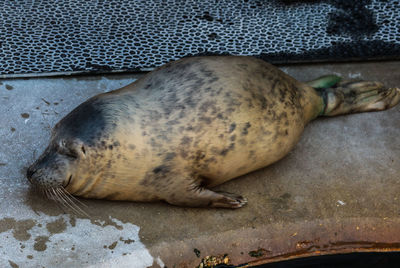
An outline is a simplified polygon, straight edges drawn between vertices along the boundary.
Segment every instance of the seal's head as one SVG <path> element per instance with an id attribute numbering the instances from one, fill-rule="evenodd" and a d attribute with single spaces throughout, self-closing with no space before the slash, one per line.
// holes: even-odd
<path id="1" fill-rule="evenodd" d="M 33 185 L 42 190 L 51 189 L 65 189 L 79 173 L 79 166 L 85 166 L 84 163 L 90 150 L 88 142 L 91 139 L 96 139 L 104 128 L 104 122 L 100 108 L 101 104 L 93 104 L 98 98 L 92 98 L 77 107 L 55 125 L 52 131 L 51 139 L 49 145 L 37 161 L 30 166 L 27 171 L 27 178 Z"/>
<path id="2" fill-rule="evenodd" d="M 30 166 L 27 171 L 27 178 L 32 184 L 42 190 L 51 189 L 66 188 L 75 174 L 80 161 L 85 157 L 86 151 L 82 143 L 75 139 L 68 139 L 55 136 L 52 139 L 49 145 L 37 161 Z"/>

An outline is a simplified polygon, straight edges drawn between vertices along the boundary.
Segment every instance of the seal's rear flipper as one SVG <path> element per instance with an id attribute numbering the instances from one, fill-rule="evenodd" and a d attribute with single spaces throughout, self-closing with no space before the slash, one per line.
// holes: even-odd
<path id="1" fill-rule="evenodd" d="M 306 83 L 315 89 L 322 98 L 324 102 L 324 106 L 320 114 L 324 116 L 332 116 L 344 114 L 373 111 L 380 111 L 388 109 L 400 102 L 400 88 L 386 88 L 382 83 L 366 81 L 340 81 L 340 78 L 336 76 L 326 76 Z"/>

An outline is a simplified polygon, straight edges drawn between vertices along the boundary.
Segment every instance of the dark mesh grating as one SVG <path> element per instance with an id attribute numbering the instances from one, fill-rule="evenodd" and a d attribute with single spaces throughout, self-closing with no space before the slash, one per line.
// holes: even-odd
<path id="1" fill-rule="evenodd" d="M 400 7 L 399 0 L 363 0 L 356 1 L 340 0 L 310 0 L 306 1 L 276 0 L 248 1 L 230 0 L 213 1 L 179 0 L 158 1 L 154 0 L 129 1 L 123 0 L 93 0 L 89 1 L 75 0 L 2 0 L 0 4 L 0 75 L 43 73 L 72 72 L 99 72 L 148 69 L 187 55 L 209 54 L 257 55 L 275 63 L 280 62 L 333 60 L 398 57 L 400 53 Z"/>

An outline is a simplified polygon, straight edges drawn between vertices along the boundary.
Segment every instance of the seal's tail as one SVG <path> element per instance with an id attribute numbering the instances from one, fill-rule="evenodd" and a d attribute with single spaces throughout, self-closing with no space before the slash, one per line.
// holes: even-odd
<path id="1" fill-rule="evenodd" d="M 324 116 L 332 116 L 351 113 L 374 111 L 380 111 L 388 109 L 400 102 L 400 88 L 386 88 L 382 83 L 378 82 L 346 80 L 342 80 L 340 77 L 333 75 L 327 75 L 306 83 L 315 89 L 323 99 L 324 103 L 324 107 L 320 114 Z"/>

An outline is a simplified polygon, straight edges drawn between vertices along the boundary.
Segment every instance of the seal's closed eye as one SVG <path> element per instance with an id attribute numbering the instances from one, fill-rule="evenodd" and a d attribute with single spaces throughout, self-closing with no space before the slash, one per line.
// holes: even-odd
<path id="1" fill-rule="evenodd" d="M 59 154 L 64 155 L 71 158 L 77 159 L 79 155 L 72 145 L 73 144 L 66 142 L 68 141 L 62 140 L 58 143 L 58 145 L 56 149 Z"/>

